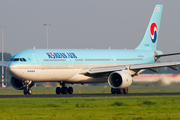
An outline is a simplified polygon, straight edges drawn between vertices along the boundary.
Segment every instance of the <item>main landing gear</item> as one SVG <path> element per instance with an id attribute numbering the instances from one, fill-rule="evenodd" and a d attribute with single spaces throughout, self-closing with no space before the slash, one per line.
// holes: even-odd
<path id="1" fill-rule="evenodd" d="M 26 94 L 31 95 L 32 91 L 30 88 L 30 86 L 32 82 L 33 81 L 25 80 L 27 81 L 23 81 L 25 82 L 23 83 L 25 87 L 24 92 L 23 90 L 24 94 L 24 95 L 28 95 Z"/>
<path id="2" fill-rule="evenodd" d="M 128 94 L 128 88 L 118 88 L 120 89 L 111 88 L 111 94 Z"/>
<path id="3" fill-rule="evenodd" d="M 69 94 L 67 93 L 72 94 L 73 94 L 73 88 L 71 87 L 67 88 L 65 85 L 65 83 L 61 83 L 59 84 L 63 87 L 57 87 L 56 90 L 56 94 L 61 94 L 59 93 L 64 94 Z"/>

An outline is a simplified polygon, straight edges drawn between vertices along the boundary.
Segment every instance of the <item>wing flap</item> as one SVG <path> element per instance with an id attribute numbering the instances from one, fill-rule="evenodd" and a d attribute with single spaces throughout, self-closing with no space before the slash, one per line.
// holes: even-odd
<path id="1" fill-rule="evenodd" d="M 170 66 L 168 67 L 174 70 L 178 70 L 178 67 L 174 65 L 175 66 Z"/>

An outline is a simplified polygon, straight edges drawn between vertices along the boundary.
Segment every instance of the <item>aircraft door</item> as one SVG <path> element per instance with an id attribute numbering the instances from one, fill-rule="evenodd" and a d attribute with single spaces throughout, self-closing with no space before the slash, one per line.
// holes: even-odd
<path id="1" fill-rule="evenodd" d="M 145 62 L 147 62 L 147 57 L 145 53 L 142 53 L 144 57 Z"/>
<path id="2" fill-rule="evenodd" d="M 73 59 L 72 58 L 68 58 L 69 66 L 73 66 Z"/>
<path id="3" fill-rule="evenodd" d="M 114 62 L 112 63 L 116 65 L 117 63 L 117 61 L 114 55 L 112 55 L 112 59 L 110 59 Z"/>
<path id="4" fill-rule="evenodd" d="M 68 57 L 67 60 L 69 64 L 70 67 L 72 67 L 74 62 L 74 58 L 75 58 L 72 53 L 67 53 Z"/>

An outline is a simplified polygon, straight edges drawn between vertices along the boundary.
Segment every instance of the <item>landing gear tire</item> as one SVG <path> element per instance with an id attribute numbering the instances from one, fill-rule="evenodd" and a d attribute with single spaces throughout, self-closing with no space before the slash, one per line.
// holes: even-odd
<path id="1" fill-rule="evenodd" d="M 124 88 L 123 91 L 124 94 L 128 94 L 128 88 Z"/>
<path id="2" fill-rule="evenodd" d="M 71 87 L 68 88 L 68 93 L 71 94 L 73 94 L 73 88 Z"/>
<path id="3" fill-rule="evenodd" d="M 67 87 L 62 87 L 62 94 L 67 94 L 68 90 Z"/>
<path id="4" fill-rule="evenodd" d="M 30 89 L 29 88 L 28 95 L 31 95 L 32 94 L 32 90 Z"/>
<path id="5" fill-rule="evenodd" d="M 60 94 L 61 93 L 61 89 L 62 88 L 58 87 L 56 89 L 56 94 Z"/>
<path id="6" fill-rule="evenodd" d="M 111 88 L 111 94 L 128 94 L 128 88 L 118 88 L 120 89 Z"/>
<path id="7" fill-rule="evenodd" d="M 111 88 L 111 94 L 115 94 L 115 89 L 113 88 Z"/>
<path id="8" fill-rule="evenodd" d="M 121 94 L 122 90 L 121 92 L 121 89 L 119 89 L 111 88 L 111 94 Z"/>
<path id="9" fill-rule="evenodd" d="M 61 88 L 59 87 L 56 88 L 56 94 L 73 94 L 73 88 L 71 87 L 68 88 L 66 87 L 64 82 L 60 82 L 60 84 L 62 87 Z"/>
<path id="10" fill-rule="evenodd" d="M 120 94 L 123 94 L 124 93 L 123 89 L 118 89 L 120 90 Z"/>
<path id="11" fill-rule="evenodd" d="M 73 88 L 72 87 L 66 88 L 68 87 L 61 87 L 63 88 L 57 87 L 56 90 L 56 94 L 65 94 L 70 93 L 68 94 L 73 94 Z"/>
<path id="12" fill-rule="evenodd" d="M 116 94 L 120 94 L 120 89 L 114 89 L 116 90 Z"/>
<path id="13" fill-rule="evenodd" d="M 24 95 L 28 95 L 26 94 L 31 95 L 32 94 L 32 90 L 28 88 L 25 88 L 24 91 Z"/>
<path id="14" fill-rule="evenodd" d="M 73 88 L 71 87 L 68 88 L 66 87 L 64 82 L 60 82 L 60 84 L 62 87 L 61 88 L 59 87 L 56 88 L 56 94 L 69 94 L 67 93 L 72 94 L 73 94 Z"/>
<path id="15" fill-rule="evenodd" d="M 24 89 L 23 93 L 24 91 L 24 95 L 27 95 L 28 92 L 27 89 Z"/>

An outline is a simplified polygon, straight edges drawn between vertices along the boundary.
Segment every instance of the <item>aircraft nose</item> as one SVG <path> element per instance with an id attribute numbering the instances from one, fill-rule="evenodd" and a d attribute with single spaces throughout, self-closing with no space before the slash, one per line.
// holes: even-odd
<path id="1" fill-rule="evenodd" d="M 17 78 L 21 78 L 22 74 L 23 74 L 21 70 L 22 69 L 19 69 L 18 65 L 8 65 L 8 70 L 11 75 Z"/>
<path id="2" fill-rule="evenodd" d="M 14 65 L 8 65 L 8 70 L 11 75 L 14 76 L 15 73 L 16 75 L 16 66 Z"/>

